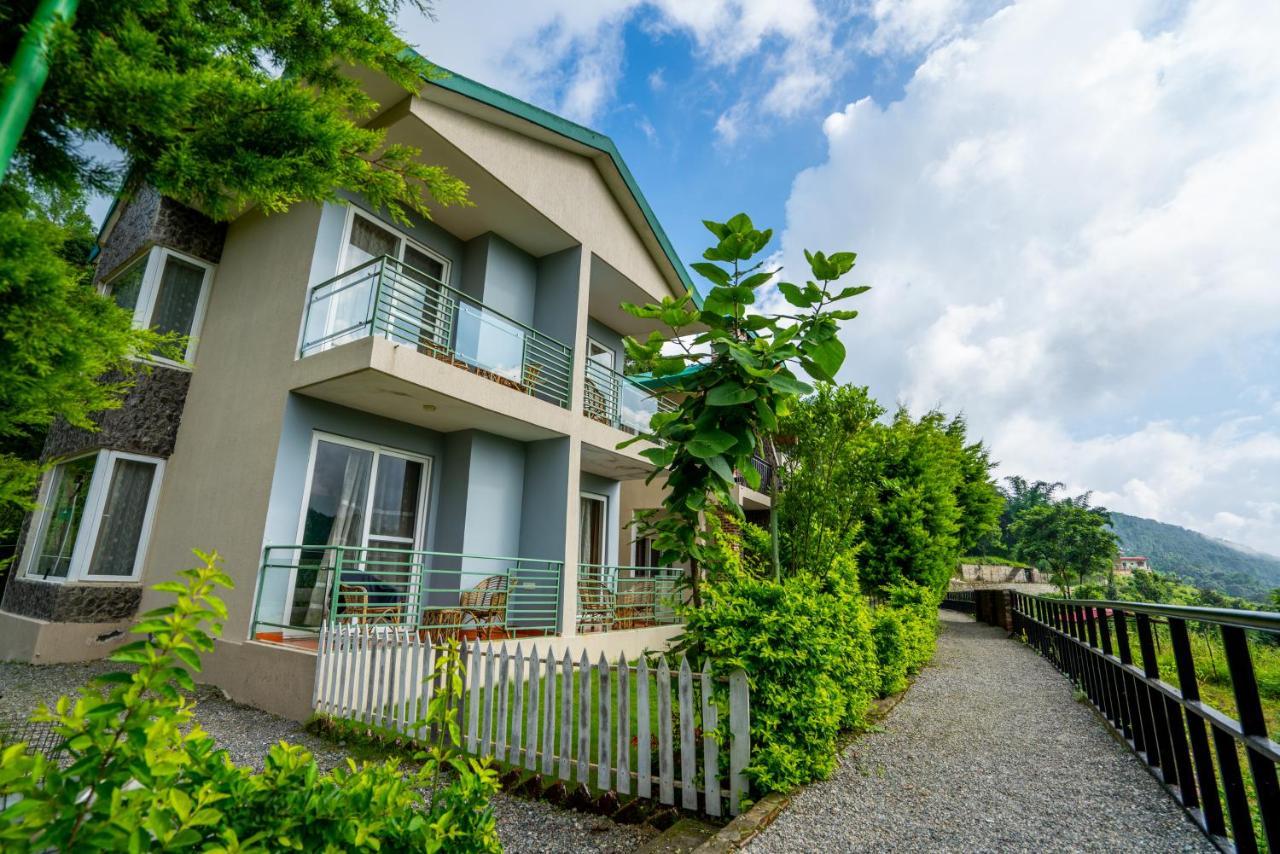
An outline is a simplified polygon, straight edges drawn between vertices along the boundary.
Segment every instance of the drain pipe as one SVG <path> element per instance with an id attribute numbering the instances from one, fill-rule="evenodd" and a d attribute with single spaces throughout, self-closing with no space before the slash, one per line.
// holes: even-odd
<path id="1" fill-rule="evenodd" d="M 40 0 L 31 21 L 16 50 L 0 95 L 0 181 L 7 174 L 12 158 L 32 113 L 38 96 L 47 78 L 49 69 L 46 51 L 50 35 L 58 23 L 72 20 L 79 0 Z"/>

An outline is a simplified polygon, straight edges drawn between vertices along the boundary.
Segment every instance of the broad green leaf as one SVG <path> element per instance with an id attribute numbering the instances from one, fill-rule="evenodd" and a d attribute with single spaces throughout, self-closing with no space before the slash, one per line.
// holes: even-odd
<path id="1" fill-rule="evenodd" d="M 870 286 L 852 286 L 844 289 L 840 292 L 832 297 L 832 301 L 841 300 L 862 294 L 870 290 Z"/>
<path id="2" fill-rule="evenodd" d="M 843 363 L 846 356 L 846 348 L 837 336 L 803 347 L 804 354 L 819 368 L 820 378 L 829 381 L 834 381 L 836 375 Z"/>
<path id="3" fill-rule="evenodd" d="M 706 402 L 709 406 L 716 407 L 734 406 L 746 403 L 756 399 L 758 395 L 755 390 L 746 388 L 737 383 L 730 382 L 718 385 L 711 389 L 707 396 Z"/>
<path id="4" fill-rule="evenodd" d="M 780 282 L 777 286 L 779 290 L 783 295 L 787 302 L 799 308 L 807 308 L 812 306 L 816 301 L 809 296 L 798 286 L 793 283 L 787 282 Z"/>
<path id="5" fill-rule="evenodd" d="M 704 262 L 694 262 L 690 266 L 705 278 L 720 286 L 727 286 L 730 282 L 730 274 L 721 267 L 715 264 Z"/>
<path id="6" fill-rule="evenodd" d="M 717 455 L 707 459 L 706 463 L 721 479 L 728 483 L 734 483 L 734 473 L 732 468 L 723 456 Z"/>
<path id="7" fill-rule="evenodd" d="M 701 431 L 691 440 L 686 445 L 687 452 L 693 456 L 704 460 L 717 456 L 735 445 L 738 441 L 734 436 L 722 430 L 714 429 Z"/>
<path id="8" fill-rule="evenodd" d="M 738 213 L 729 219 L 725 225 L 729 231 L 738 234 L 743 234 L 753 230 L 753 224 L 750 218 L 744 213 Z"/>
<path id="9" fill-rule="evenodd" d="M 769 378 L 768 383 L 774 389 L 784 394 L 804 395 L 809 393 L 813 390 L 811 386 L 791 376 L 782 373 L 778 373 Z"/>

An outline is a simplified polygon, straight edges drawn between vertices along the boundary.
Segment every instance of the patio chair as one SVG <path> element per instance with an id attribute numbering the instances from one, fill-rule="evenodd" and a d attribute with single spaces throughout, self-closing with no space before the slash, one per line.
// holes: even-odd
<path id="1" fill-rule="evenodd" d="M 608 631 L 614 627 L 616 597 L 612 589 L 605 585 L 580 585 L 578 589 L 578 627 L 580 631 Z"/>
<path id="2" fill-rule="evenodd" d="M 459 639 L 464 618 L 464 614 L 460 609 L 446 608 L 426 610 L 422 616 L 420 632 L 420 638 L 425 639 L 434 644 L 440 644 L 450 639 Z"/>
<path id="3" fill-rule="evenodd" d="M 656 585 L 652 580 L 632 579 L 619 580 L 619 591 L 616 596 L 615 621 L 614 627 L 619 629 L 644 627 L 654 624 Z M 626 582 L 625 592 L 622 586 Z"/>
<path id="4" fill-rule="evenodd" d="M 482 628 L 487 631 L 486 638 L 493 638 L 495 629 L 504 630 L 507 600 L 507 577 L 503 575 L 494 575 L 486 578 L 470 590 L 463 591 L 460 596 L 460 607 L 463 614 L 470 617 L 476 624 L 478 630 Z"/>
<path id="5" fill-rule="evenodd" d="M 394 604 L 371 604 L 369 593 L 364 586 L 344 583 L 338 586 L 338 618 L 346 618 L 356 623 L 373 624 L 394 624 L 398 622 L 398 606 Z"/>

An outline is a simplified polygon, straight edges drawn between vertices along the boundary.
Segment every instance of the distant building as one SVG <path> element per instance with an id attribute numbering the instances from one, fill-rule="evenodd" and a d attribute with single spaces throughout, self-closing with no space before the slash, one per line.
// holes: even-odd
<path id="1" fill-rule="evenodd" d="M 1115 574 L 1120 575 L 1130 575 L 1136 570 L 1151 571 L 1150 563 L 1148 558 L 1144 556 L 1121 555 L 1114 560 L 1113 567 Z"/>

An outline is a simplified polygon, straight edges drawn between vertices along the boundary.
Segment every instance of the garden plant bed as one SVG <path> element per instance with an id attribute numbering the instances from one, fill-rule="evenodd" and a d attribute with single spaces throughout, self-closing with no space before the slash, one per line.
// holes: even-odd
<path id="1" fill-rule="evenodd" d="M 650 825 L 621 823 L 593 814 L 560 807 L 551 803 L 501 792 L 492 799 L 500 838 L 508 851 L 532 852 L 634 852 L 660 833 Z M 349 757 L 359 761 L 388 755 L 376 748 L 336 743 L 308 732 L 302 724 L 227 700 L 217 688 L 201 685 L 196 692 L 196 719 L 236 763 L 259 767 L 270 746 L 283 739 L 312 751 L 322 769 L 332 768 Z M 41 702 L 53 704 L 61 695 L 73 695 L 80 686 L 98 674 L 123 668 L 107 661 L 39 666 L 0 662 L 0 720 L 20 722 Z"/>

